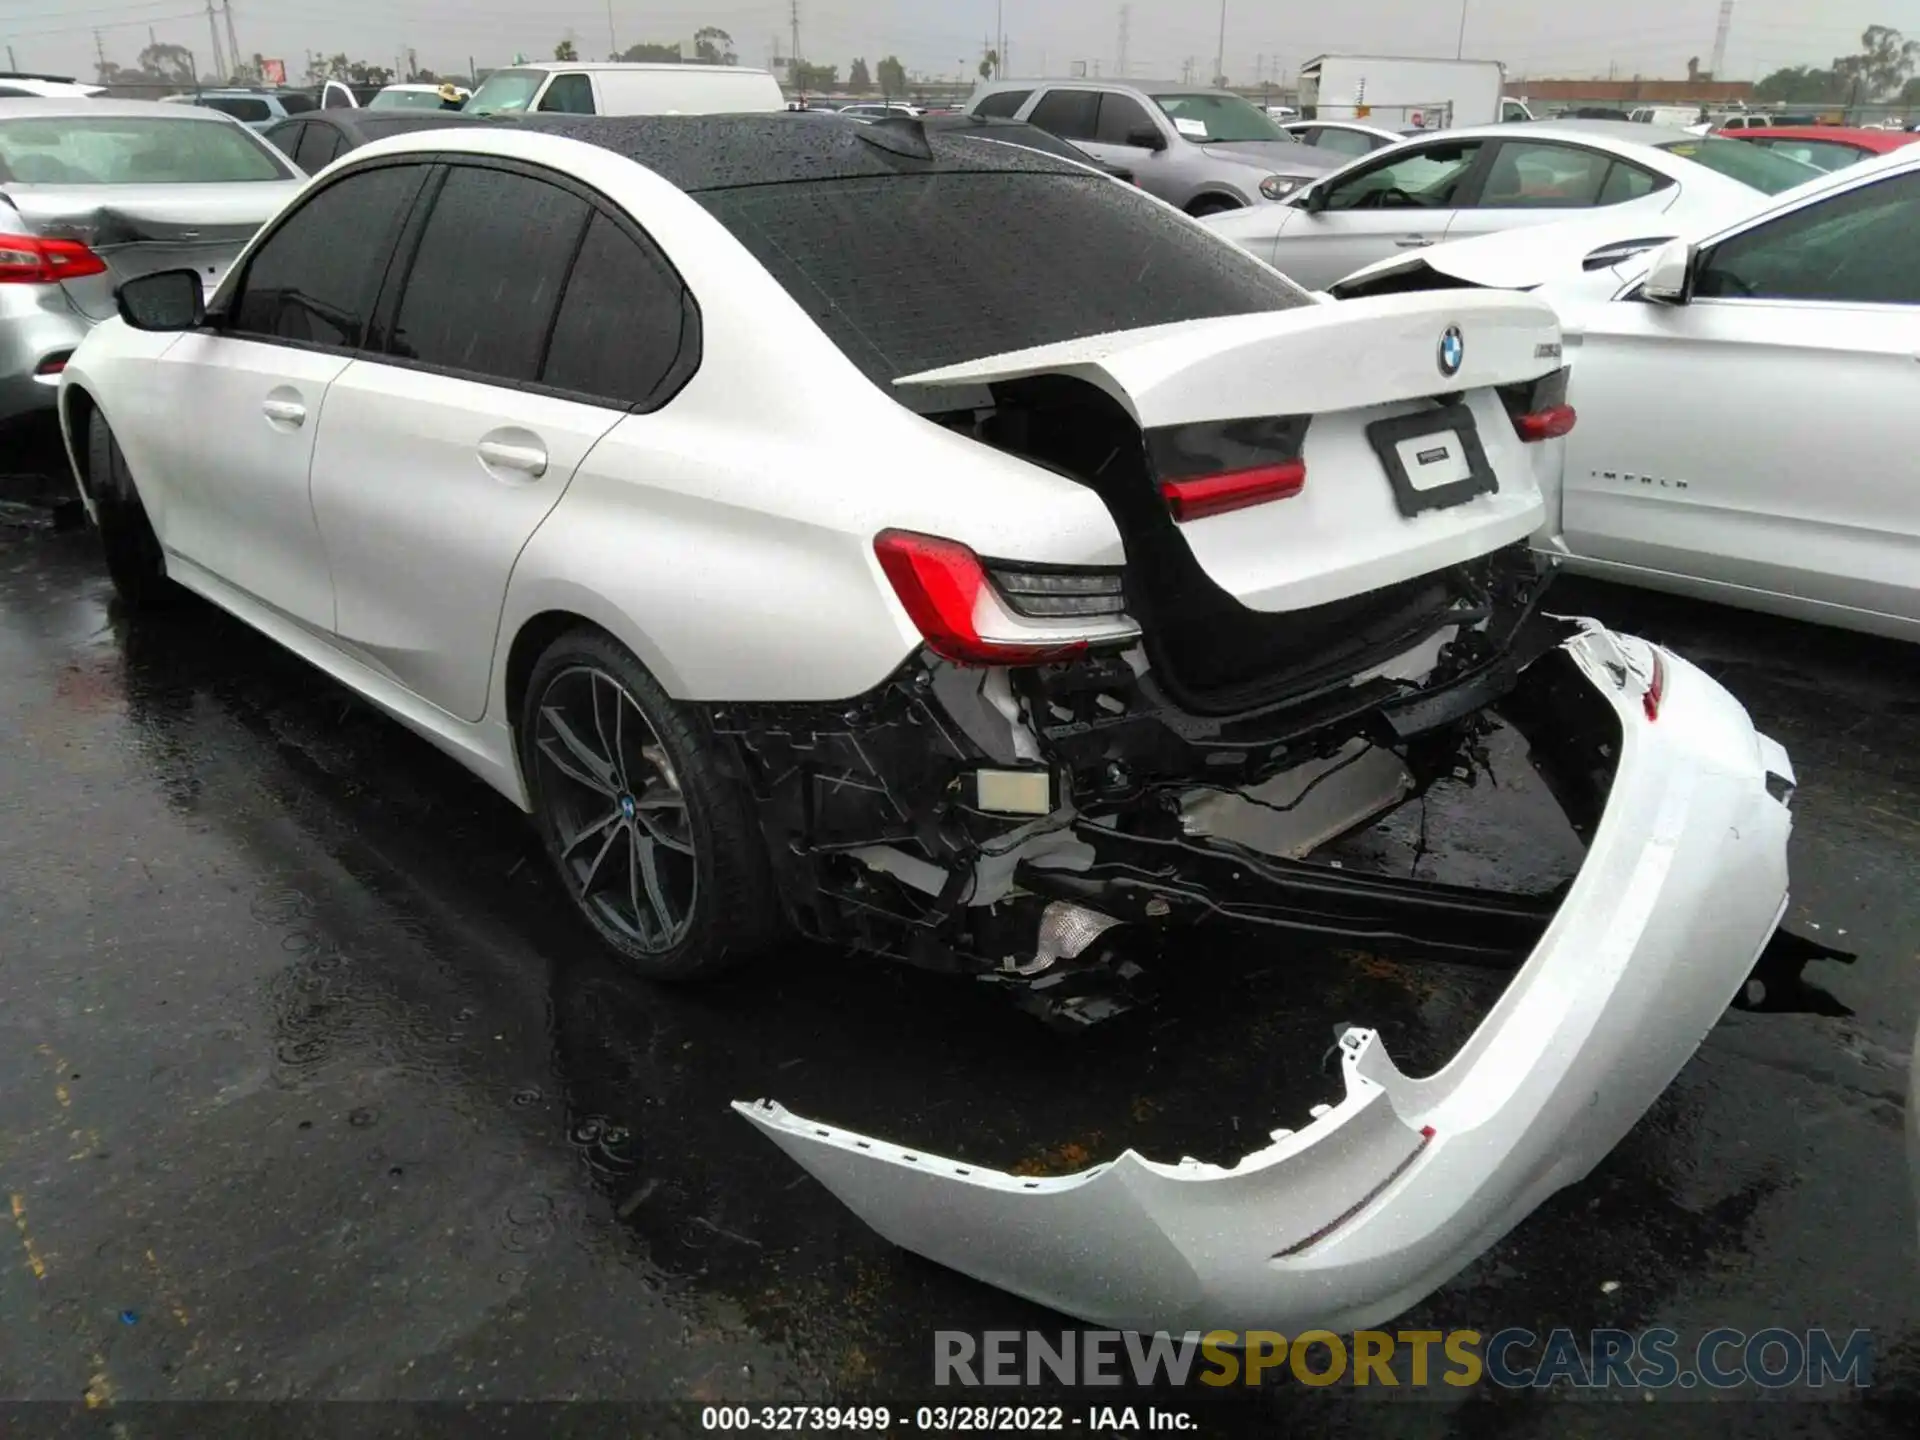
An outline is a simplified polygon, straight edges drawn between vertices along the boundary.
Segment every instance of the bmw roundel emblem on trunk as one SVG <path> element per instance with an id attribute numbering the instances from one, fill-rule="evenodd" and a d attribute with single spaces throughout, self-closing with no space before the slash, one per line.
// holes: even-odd
<path id="1" fill-rule="evenodd" d="M 1460 328 L 1456 325 L 1447 327 L 1440 340 L 1438 348 L 1438 365 L 1442 376 L 1451 377 L 1458 373 L 1464 361 L 1464 342 Z"/>

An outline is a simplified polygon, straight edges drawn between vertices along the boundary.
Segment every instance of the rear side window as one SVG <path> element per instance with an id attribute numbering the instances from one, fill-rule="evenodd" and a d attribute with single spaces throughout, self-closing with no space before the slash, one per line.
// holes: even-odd
<path id="1" fill-rule="evenodd" d="M 204 107 L 214 109 L 245 122 L 264 121 L 272 117 L 273 111 L 265 100 L 242 97 L 202 97 L 198 103 Z"/>
<path id="2" fill-rule="evenodd" d="M 992 93 L 982 99 L 972 110 L 972 114 L 992 118 L 1013 118 L 1032 94 L 1032 90 L 1011 90 Z"/>
<path id="3" fill-rule="evenodd" d="M 1043 96 L 1029 117 L 1029 122 L 1058 136 L 1072 140 L 1093 140 L 1097 132 L 1100 95 L 1098 91 L 1053 90 Z"/>
<path id="4" fill-rule="evenodd" d="M 318 108 L 316 101 L 310 96 L 296 92 L 288 92 L 279 96 L 282 108 L 287 114 L 297 114 L 309 112 Z"/>
<path id="5" fill-rule="evenodd" d="M 596 112 L 591 83 L 587 75 L 580 73 L 570 73 L 556 76 L 540 100 L 538 109 L 544 112 L 592 115 Z"/>
<path id="6" fill-rule="evenodd" d="M 448 173 L 420 239 L 397 313 L 390 349 L 395 356 L 514 383 L 536 380 L 559 296 L 590 211 L 585 201 L 560 188 L 509 171 L 458 165 Z"/>
<path id="7" fill-rule="evenodd" d="M 1672 185 L 1671 180 L 1620 160 L 1615 160 L 1608 171 L 1597 202 L 1602 207 L 1640 198 Z"/>
<path id="8" fill-rule="evenodd" d="M 544 384 L 628 406 L 644 405 L 660 391 L 679 359 L 686 310 L 680 278 L 651 246 L 642 246 L 604 215 L 594 214 L 564 292 L 541 375 Z"/>
<path id="9" fill-rule="evenodd" d="M 748 248 L 858 367 L 882 384 L 919 371 L 1037 345 L 1175 321 L 1285 309 L 1313 303 L 1304 292 L 1273 270 L 1133 189 L 1091 174 L 1016 171 L 923 174 L 743 187 L 695 195 Z"/>
<path id="10" fill-rule="evenodd" d="M 342 150 L 343 138 L 340 133 L 325 123 L 310 122 L 305 125 L 305 132 L 300 139 L 295 161 L 307 174 L 315 174 L 332 162 Z"/>
<path id="11" fill-rule="evenodd" d="M 251 258 L 234 300 L 226 328 L 235 333 L 269 339 L 358 349 L 365 341 L 370 313 L 395 241 L 425 174 L 423 166 L 389 166 L 350 175 L 306 197 Z"/>

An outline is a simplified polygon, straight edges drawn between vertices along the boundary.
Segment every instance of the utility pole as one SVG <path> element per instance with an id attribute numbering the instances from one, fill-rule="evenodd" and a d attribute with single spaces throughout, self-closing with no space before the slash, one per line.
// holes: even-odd
<path id="1" fill-rule="evenodd" d="M 105 54 L 103 37 L 100 29 L 95 28 L 93 33 L 96 43 L 96 51 L 98 67 L 97 79 L 99 79 L 104 83 L 108 62 Z"/>
<path id="2" fill-rule="evenodd" d="M 1225 84 L 1224 58 L 1224 40 L 1227 10 L 1227 0 L 1221 0 L 1218 37 L 1213 82 L 1217 87 Z"/>
<path id="3" fill-rule="evenodd" d="M 18 64 L 12 44 L 10 42 L 7 47 L 9 70 L 18 72 Z"/>
<path id="4" fill-rule="evenodd" d="M 1122 4 L 1119 10 L 1119 26 L 1116 61 L 1116 75 L 1121 78 L 1126 78 L 1129 73 L 1129 40 L 1131 4 Z"/>
<path id="5" fill-rule="evenodd" d="M 209 24 L 209 31 L 212 48 L 212 65 L 216 78 L 225 78 L 226 70 L 222 62 L 217 21 L 213 0 L 207 0 L 206 11 Z"/>
<path id="6" fill-rule="evenodd" d="M 1464 50 L 1464 34 L 1466 27 L 1470 0 L 1462 0 L 1460 20 L 1456 49 L 1456 59 L 1462 58 Z"/>
<path id="7" fill-rule="evenodd" d="M 1724 63 L 1735 0 L 1722 0 L 1711 58 L 1711 74 L 1715 80 L 1720 79 Z"/>
<path id="8" fill-rule="evenodd" d="M 234 24 L 230 0 L 222 0 L 222 7 L 231 66 L 237 72 L 241 64 L 241 54 L 235 36 Z M 261 78 L 255 75 L 256 80 Z"/>
<path id="9" fill-rule="evenodd" d="M 996 23 L 994 47 L 995 63 L 994 79 L 1005 78 L 1005 55 L 1004 0 L 996 0 Z"/>
<path id="10" fill-rule="evenodd" d="M 608 29 L 609 33 L 610 59 L 617 59 L 620 53 L 615 28 L 613 6 L 613 0 L 606 0 L 606 6 Z"/>
<path id="11" fill-rule="evenodd" d="M 804 88 L 799 82 L 802 63 L 800 56 L 800 13 L 799 0 L 790 0 L 790 18 L 791 46 L 789 54 L 789 83 L 793 85 L 798 97 L 804 99 Z"/>

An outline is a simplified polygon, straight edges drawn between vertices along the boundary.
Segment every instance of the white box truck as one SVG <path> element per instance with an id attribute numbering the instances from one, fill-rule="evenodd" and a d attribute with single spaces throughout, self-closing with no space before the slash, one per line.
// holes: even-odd
<path id="1" fill-rule="evenodd" d="M 1304 114 L 1320 120 L 1361 120 L 1386 129 L 1441 129 L 1533 118 L 1523 102 L 1505 95 L 1504 66 L 1496 61 L 1325 54 L 1306 63 L 1299 71 L 1299 101 Z"/>

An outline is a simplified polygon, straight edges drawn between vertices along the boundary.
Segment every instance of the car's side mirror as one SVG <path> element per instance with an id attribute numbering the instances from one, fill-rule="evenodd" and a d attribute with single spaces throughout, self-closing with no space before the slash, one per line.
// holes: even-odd
<path id="1" fill-rule="evenodd" d="M 1153 126 L 1141 126 L 1128 131 L 1125 142 L 1130 146 L 1156 152 L 1163 151 L 1167 148 L 1167 143 L 1163 135 Z"/>
<path id="2" fill-rule="evenodd" d="M 126 281 L 115 292 L 116 307 L 122 320 L 133 329 L 152 332 L 177 332 L 195 329 L 205 322 L 205 303 L 200 274 L 190 267 L 155 272 Z"/>
<path id="3" fill-rule="evenodd" d="M 1697 254 L 1696 248 L 1681 237 L 1667 242 L 1656 251 L 1641 287 L 1642 294 L 1649 300 L 1668 305 L 1686 305 L 1692 297 L 1692 285 Z"/>

